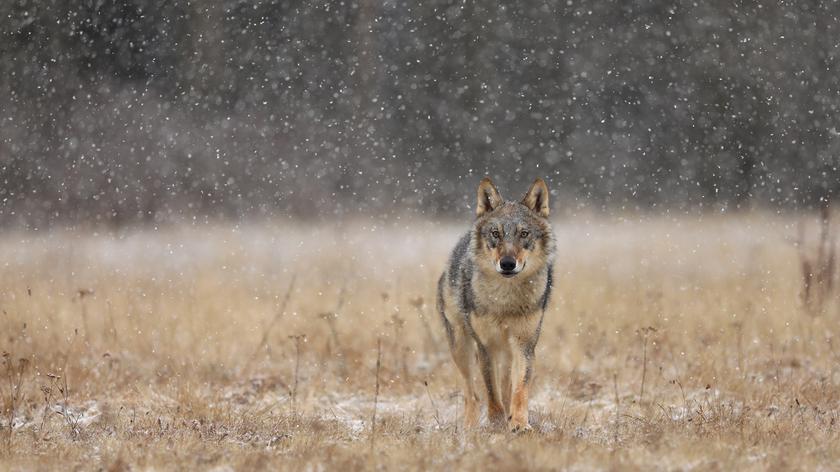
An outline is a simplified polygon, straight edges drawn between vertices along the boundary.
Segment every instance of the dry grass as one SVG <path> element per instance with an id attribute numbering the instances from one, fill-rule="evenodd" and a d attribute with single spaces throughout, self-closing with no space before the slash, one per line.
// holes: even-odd
<path id="1" fill-rule="evenodd" d="M 800 232 L 795 218 L 741 215 L 731 217 L 569 220 L 556 224 L 560 239 L 556 289 L 540 344 L 531 420 L 536 432 L 518 436 L 460 430 L 461 399 L 432 301 L 436 277 L 461 227 L 420 222 L 389 223 L 358 221 L 332 227 L 310 227 L 290 222 L 237 227 L 187 228 L 117 234 L 10 234 L 0 239 L 0 349 L 6 352 L 0 386 L 0 468 L 204 469 L 229 466 L 242 471 L 253 468 L 518 469 L 588 468 L 742 470 L 833 468 L 840 462 L 837 423 L 840 406 L 840 347 L 836 338 L 840 316 L 836 296 L 829 295 L 818 314 L 804 306 L 798 234 L 816 234 L 817 222 Z M 377 340 L 382 342 L 377 386 Z"/>

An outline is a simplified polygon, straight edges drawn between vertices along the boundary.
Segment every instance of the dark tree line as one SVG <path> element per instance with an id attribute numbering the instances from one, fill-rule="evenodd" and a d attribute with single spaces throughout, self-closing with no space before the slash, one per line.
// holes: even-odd
<path id="1" fill-rule="evenodd" d="M 8 226 L 90 221 L 119 224 L 199 216 L 324 215 L 361 211 L 388 214 L 411 211 L 433 214 L 462 212 L 471 202 L 474 182 L 486 173 L 518 191 L 537 174 L 547 177 L 554 194 L 568 205 L 586 204 L 601 208 L 670 208 L 809 207 L 840 189 L 840 150 L 838 48 L 840 5 L 836 2 L 757 2 L 566 1 L 513 2 L 376 0 L 334 1 L 182 0 L 10 0 L 0 3 L 0 221 Z"/>

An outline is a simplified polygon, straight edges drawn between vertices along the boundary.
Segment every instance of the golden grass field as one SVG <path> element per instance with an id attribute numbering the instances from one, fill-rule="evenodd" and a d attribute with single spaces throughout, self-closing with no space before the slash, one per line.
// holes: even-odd
<path id="1" fill-rule="evenodd" d="M 827 281 L 812 281 L 811 291 L 824 290 L 825 303 L 816 308 L 803 302 L 802 255 L 816 251 L 817 220 L 810 219 L 800 248 L 802 216 L 739 214 L 728 216 L 563 218 L 555 222 L 559 243 L 555 289 L 537 351 L 537 369 L 531 405 L 532 432 L 519 435 L 482 430 L 464 433 L 461 428 L 462 399 L 434 304 L 434 286 L 450 249 L 467 223 L 362 219 L 329 226 L 286 221 L 107 232 L 6 233 L 0 240 L 0 350 L 4 351 L 0 432 L 0 469 L 219 470 L 345 470 L 596 469 L 643 470 L 827 470 L 840 468 L 840 338 L 840 311 Z M 376 394 L 377 340 L 381 340 L 378 398 Z"/>

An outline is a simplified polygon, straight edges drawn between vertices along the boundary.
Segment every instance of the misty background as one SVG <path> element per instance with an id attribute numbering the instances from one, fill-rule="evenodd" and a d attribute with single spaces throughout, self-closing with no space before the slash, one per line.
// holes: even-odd
<path id="1" fill-rule="evenodd" d="M 494 178 L 507 198 L 519 197 L 536 175 L 546 178 L 559 208 L 658 211 L 812 208 L 840 189 L 839 81 L 837 67 L 840 5 L 834 1 L 763 2 L 561 1 L 493 2 L 464 1 L 52 0 L 6 0 L 0 5 L 0 226 L 29 228 L 84 223 L 115 225 L 174 222 L 196 218 L 302 217 L 311 218 L 365 214 L 463 215 L 473 203 L 475 185 L 484 174 Z"/>

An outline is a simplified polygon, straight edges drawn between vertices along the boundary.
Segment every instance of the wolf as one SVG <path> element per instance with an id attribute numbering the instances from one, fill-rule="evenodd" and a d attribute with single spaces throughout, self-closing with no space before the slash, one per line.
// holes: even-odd
<path id="1" fill-rule="evenodd" d="M 534 373 L 535 351 L 552 286 L 553 265 L 556 245 L 553 231 L 549 219 L 549 193 L 545 182 L 539 178 L 535 180 L 521 201 L 505 201 L 489 178 L 484 178 L 478 186 L 476 216 L 471 228 L 457 243 L 438 282 L 437 307 L 445 329 L 452 357 L 462 377 L 465 403 L 463 424 L 468 430 L 477 427 L 479 420 L 479 399 L 473 380 L 476 364 L 483 383 L 487 408 L 487 418 L 494 427 L 507 427 L 513 432 L 531 430 L 528 420 L 528 397 Z"/>

